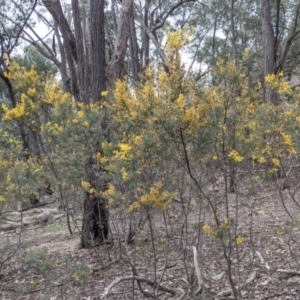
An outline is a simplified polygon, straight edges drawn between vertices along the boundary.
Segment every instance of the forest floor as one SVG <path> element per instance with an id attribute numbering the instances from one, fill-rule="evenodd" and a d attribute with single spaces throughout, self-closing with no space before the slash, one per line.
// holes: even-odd
<path id="1" fill-rule="evenodd" d="M 80 237 L 78 231 L 70 236 L 65 218 L 50 222 L 43 226 L 28 227 L 22 231 L 21 242 L 17 252 L 6 262 L 5 257 L 15 249 L 19 235 L 14 231 L 0 233 L 0 262 L 4 261 L 1 272 L 0 285 L 0 299 L 91 299 L 146 299 L 146 293 L 153 294 L 154 289 L 151 284 L 155 279 L 155 269 L 161 287 L 168 289 L 159 289 L 157 299 L 233 299 L 231 294 L 226 292 L 230 287 L 228 276 L 228 268 L 223 252 L 222 244 L 219 239 L 204 234 L 202 230 L 204 224 L 213 224 L 211 214 L 207 206 L 191 201 L 187 205 L 172 200 L 170 209 L 163 214 L 158 212 L 153 214 L 152 224 L 155 237 L 153 244 L 151 239 L 149 221 L 145 225 L 133 244 L 123 245 L 121 228 L 128 221 L 121 212 L 111 211 L 111 230 L 109 243 L 93 249 L 80 249 L 79 245 Z M 297 192 L 296 188 L 279 192 L 276 184 L 270 183 L 268 187 L 258 185 L 255 195 L 245 187 L 242 194 L 234 193 L 228 195 L 228 207 L 231 217 L 238 215 L 236 230 L 239 235 L 245 237 L 245 242 L 240 245 L 233 245 L 231 256 L 233 280 L 243 287 L 240 291 L 239 299 L 300 299 L 300 208 L 290 192 Z M 204 283 L 202 295 L 193 296 L 193 291 L 197 290 L 198 285 L 193 254 L 193 245 L 198 250 L 197 256 Z M 104 294 L 107 287 L 117 278 L 133 275 L 131 264 L 135 266 L 144 294 L 139 289 L 138 284 L 128 277 L 117 284 Z M 220 205 L 221 214 L 225 213 L 225 204 L 221 200 Z M 214 197 L 219 197 L 221 188 Z M 287 211 L 292 215 L 292 220 Z"/>

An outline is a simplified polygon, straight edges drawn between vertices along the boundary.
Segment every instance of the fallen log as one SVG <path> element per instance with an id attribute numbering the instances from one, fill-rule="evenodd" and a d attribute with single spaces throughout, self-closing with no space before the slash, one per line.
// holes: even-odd
<path id="1" fill-rule="evenodd" d="M 54 200 L 45 202 L 41 202 L 38 204 L 32 205 L 25 202 L 24 202 L 18 207 L 18 211 L 21 212 L 27 211 L 31 209 L 40 207 L 45 206 L 49 204 L 51 204 L 55 202 L 56 200 L 55 198 Z"/>
<path id="2" fill-rule="evenodd" d="M 22 225 L 22 227 L 26 227 L 32 225 L 45 224 L 48 222 L 49 218 L 49 214 L 47 213 L 42 213 L 42 214 L 35 216 L 31 218 L 24 218 L 22 223 L 21 221 L 16 222 L 10 221 L 4 224 L 1 224 L 0 226 L 0 230 L 4 231 L 13 230 L 20 228 Z"/>

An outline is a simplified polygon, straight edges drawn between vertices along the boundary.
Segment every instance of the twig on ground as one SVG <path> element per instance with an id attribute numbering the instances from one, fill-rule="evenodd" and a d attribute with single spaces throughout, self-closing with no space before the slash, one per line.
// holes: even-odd
<path id="1" fill-rule="evenodd" d="M 295 270 L 283 269 L 278 269 L 275 271 L 282 273 L 284 273 L 292 275 L 300 275 L 300 271 Z"/>
<path id="2" fill-rule="evenodd" d="M 265 262 L 260 252 L 259 251 L 255 251 L 256 254 L 259 258 L 262 264 L 265 264 L 266 269 L 268 269 L 269 271 L 270 268 L 267 262 Z"/>
<path id="3" fill-rule="evenodd" d="M 187 293 L 182 293 L 181 296 L 180 296 L 177 298 L 171 298 L 168 300 L 183 300 L 185 297 Z"/>
<path id="4" fill-rule="evenodd" d="M 195 269 L 198 281 L 198 288 L 195 293 L 196 295 L 200 293 L 202 290 L 203 285 L 204 283 L 199 266 L 197 256 L 197 250 L 195 246 L 193 246 L 193 250 L 194 262 Z"/>
<path id="5" fill-rule="evenodd" d="M 255 280 L 257 274 L 256 269 L 255 271 L 251 273 L 247 280 L 242 284 L 240 288 L 241 290 L 245 288 L 248 284 Z M 217 294 L 216 296 L 217 298 L 226 297 L 230 296 L 232 294 L 232 290 L 231 289 L 227 289 L 227 290 L 222 291 Z"/>
<path id="6" fill-rule="evenodd" d="M 118 277 L 109 284 L 105 289 L 102 295 L 101 294 L 101 299 L 102 299 L 109 294 L 110 290 L 116 285 L 125 280 L 137 280 L 135 281 L 146 283 L 151 286 L 156 286 L 158 290 L 172 294 L 176 294 L 176 291 L 172 289 L 164 287 L 160 285 L 158 285 L 154 282 L 148 279 L 143 278 L 132 275 L 128 275 L 130 276 L 122 276 Z"/>

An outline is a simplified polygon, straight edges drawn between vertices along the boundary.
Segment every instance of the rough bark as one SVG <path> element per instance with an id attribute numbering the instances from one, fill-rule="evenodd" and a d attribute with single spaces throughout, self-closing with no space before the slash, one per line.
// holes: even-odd
<path id="1" fill-rule="evenodd" d="M 231 36 L 232 48 L 232 52 L 233 58 L 236 64 L 237 64 L 237 52 L 236 37 L 235 14 L 235 10 L 234 6 L 236 1 L 234 0 L 227 0 L 226 2 L 228 7 L 230 11 L 230 20 Z"/>
<path id="2" fill-rule="evenodd" d="M 60 36 L 58 27 L 56 25 L 54 28 L 58 43 L 59 51 L 60 51 L 61 61 L 60 68 L 59 68 L 62 78 L 63 91 L 67 93 L 71 93 L 72 91 L 71 92 L 70 80 L 67 74 L 67 66 L 66 57 L 62 41 Z"/>
<path id="3" fill-rule="evenodd" d="M 275 40 L 273 28 L 271 18 L 271 11 L 270 0 L 261 0 L 261 10 L 262 32 L 263 49 L 264 59 L 264 77 L 270 74 L 275 74 L 276 65 Z M 278 95 L 271 90 L 265 83 L 264 85 L 264 96 L 266 102 L 271 102 L 277 106 L 279 99 Z"/>
<path id="4" fill-rule="evenodd" d="M 90 22 L 91 26 L 91 55 L 92 53 L 91 62 L 91 68 L 92 66 L 91 75 L 91 83 L 92 81 L 91 90 L 91 98 L 92 102 L 96 102 L 100 101 L 101 96 L 101 92 L 106 89 L 105 80 L 105 43 L 104 20 L 104 0 L 91 0 Z"/>
<path id="5" fill-rule="evenodd" d="M 124 60 L 127 48 L 127 44 L 130 34 L 130 23 L 131 17 L 133 13 L 133 0 L 123 0 L 122 5 L 121 12 L 118 25 L 118 29 L 114 53 L 111 60 L 108 65 L 106 70 L 107 80 L 108 85 L 107 86 L 108 90 L 113 90 L 116 80 L 121 77 L 121 72 L 123 68 L 124 64 Z"/>
<path id="6" fill-rule="evenodd" d="M 149 61 L 150 45 L 150 41 L 149 36 L 146 32 L 144 29 L 144 31 L 143 43 L 145 62 L 145 66 L 147 66 L 149 65 Z M 144 23 L 146 28 L 149 28 L 148 20 L 149 8 L 149 4 L 150 0 L 146 0 L 145 2 L 144 15 Z"/>
<path id="7" fill-rule="evenodd" d="M 91 81 L 90 75 L 91 65 L 91 55 L 92 57 L 91 50 L 91 41 L 90 26 L 91 28 L 90 19 L 90 13 L 89 15 L 91 5 L 90 0 L 87 0 L 83 8 L 83 18 L 82 22 L 83 28 L 83 40 L 85 56 L 84 57 L 84 72 L 85 76 L 84 77 L 84 90 L 86 94 L 88 90 L 89 92 L 89 88 Z"/>
<path id="8" fill-rule="evenodd" d="M 131 25 L 130 30 L 131 30 L 130 41 L 130 52 L 131 60 L 132 76 L 134 81 L 138 81 L 139 79 L 139 73 L 141 72 L 141 68 L 139 58 L 139 49 L 137 39 L 136 30 L 135 25 L 134 18 L 132 15 L 131 21 Z"/>
<path id="9" fill-rule="evenodd" d="M 76 53 L 78 61 L 78 74 L 79 80 L 80 98 L 81 98 L 83 102 L 88 103 L 88 94 L 85 92 L 87 89 L 85 77 L 89 75 L 86 73 L 85 64 L 85 54 L 83 40 L 83 32 L 81 24 L 80 11 L 79 7 L 78 0 L 72 0 L 72 5 L 73 17 L 75 33 L 76 49 Z"/>
<path id="10" fill-rule="evenodd" d="M 67 20 L 64 14 L 59 0 L 42 0 L 43 3 L 47 9 L 54 19 L 60 30 L 64 39 L 66 40 L 66 45 L 67 43 L 70 47 L 70 51 L 73 58 L 77 63 L 77 61 L 76 40 L 71 30 Z"/>
<path id="11" fill-rule="evenodd" d="M 106 199 L 92 195 L 87 192 L 86 198 L 84 202 L 84 215 L 83 220 L 81 240 L 81 244 L 83 248 L 91 248 L 99 245 L 104 243 L 107 239 L 109 230 L 109 213 L 106 207 Z"/>
<path id="12" fill-rule="evenodd" d="M 113 90 L 116 80 L 119 78 L 124 65 L 124 60 L 127 48 L 127 43 L 130 36 L 131 24 L 133 9 L 133 0 L 123 0 L 118 26 L 117 38 L 116 38 L 114 54 L 111 61 L 105 70 L 105 43 L 104 20 L 104 0 L 90 0 L 80 8 L 78 0 L 72 0 L 73 17 L 75 32 L 75 37 L 70 29 L 68 22 L 63 13 L 59 0 L 43 0 L 44 4 L 53 17 L 63 37 L 64 43 L 62 51 L 68 63 L 71 82 L 71 91 L 76 101 L 83 101 L 86 103 L 101 101 L 101 92 L 105 90 L 107 81 L 109 90 Z M 105 240 L 108 234 L 108 213 L 105 199 L 87 193 L 84 202 L 84 211 L 82 231 L 82 247 L 89 248 L 97 245 Z M 94 177 L 94 164 L 91 159 L 87 159 L 86 172 L 86 180 L 99 191 L 105 191 L 106 187 L 106 183 L 100 183 Z M 103 121 L 103 131 L 106 132 L 106 123 Z M 80 9 L 83 8 L 84 13 L 83 18 Z M 77 78 L 78 73 L 79 81 Z"/>
<path id="13" fill-rule="evenodd" d="M 79 88 L 76 69 L 75 64 L 79 63 L 78 62 L 76 46 L 76 41 L 74 36 L 71 30 L 67 20 L 65 17 L 59 0 L 42 0 L 45 6 L 49 12 L 52 16 L 62 35 L 64 40 L 64 48 L 66 56 L 66 59 L 68 63 L 70 73 L 71 85 L 71 90 L 74 97 L 76 101 L 81 101 L 80 97 Z"/>

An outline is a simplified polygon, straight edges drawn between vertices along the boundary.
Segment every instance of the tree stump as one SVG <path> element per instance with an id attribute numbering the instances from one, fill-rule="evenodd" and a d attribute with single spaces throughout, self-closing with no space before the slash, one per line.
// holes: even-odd
<path id="1" fill-rule="evenodd" d="M 84 201 L 84 211 L 82 229 L 82 235 L 81 242 L 82 248 L 91 248 L 103 244 L 107 240 L 109 228 L 109 213 L 106 207 L 108 201 L 104 198 L 87 193 L 86 197 Z"/>

